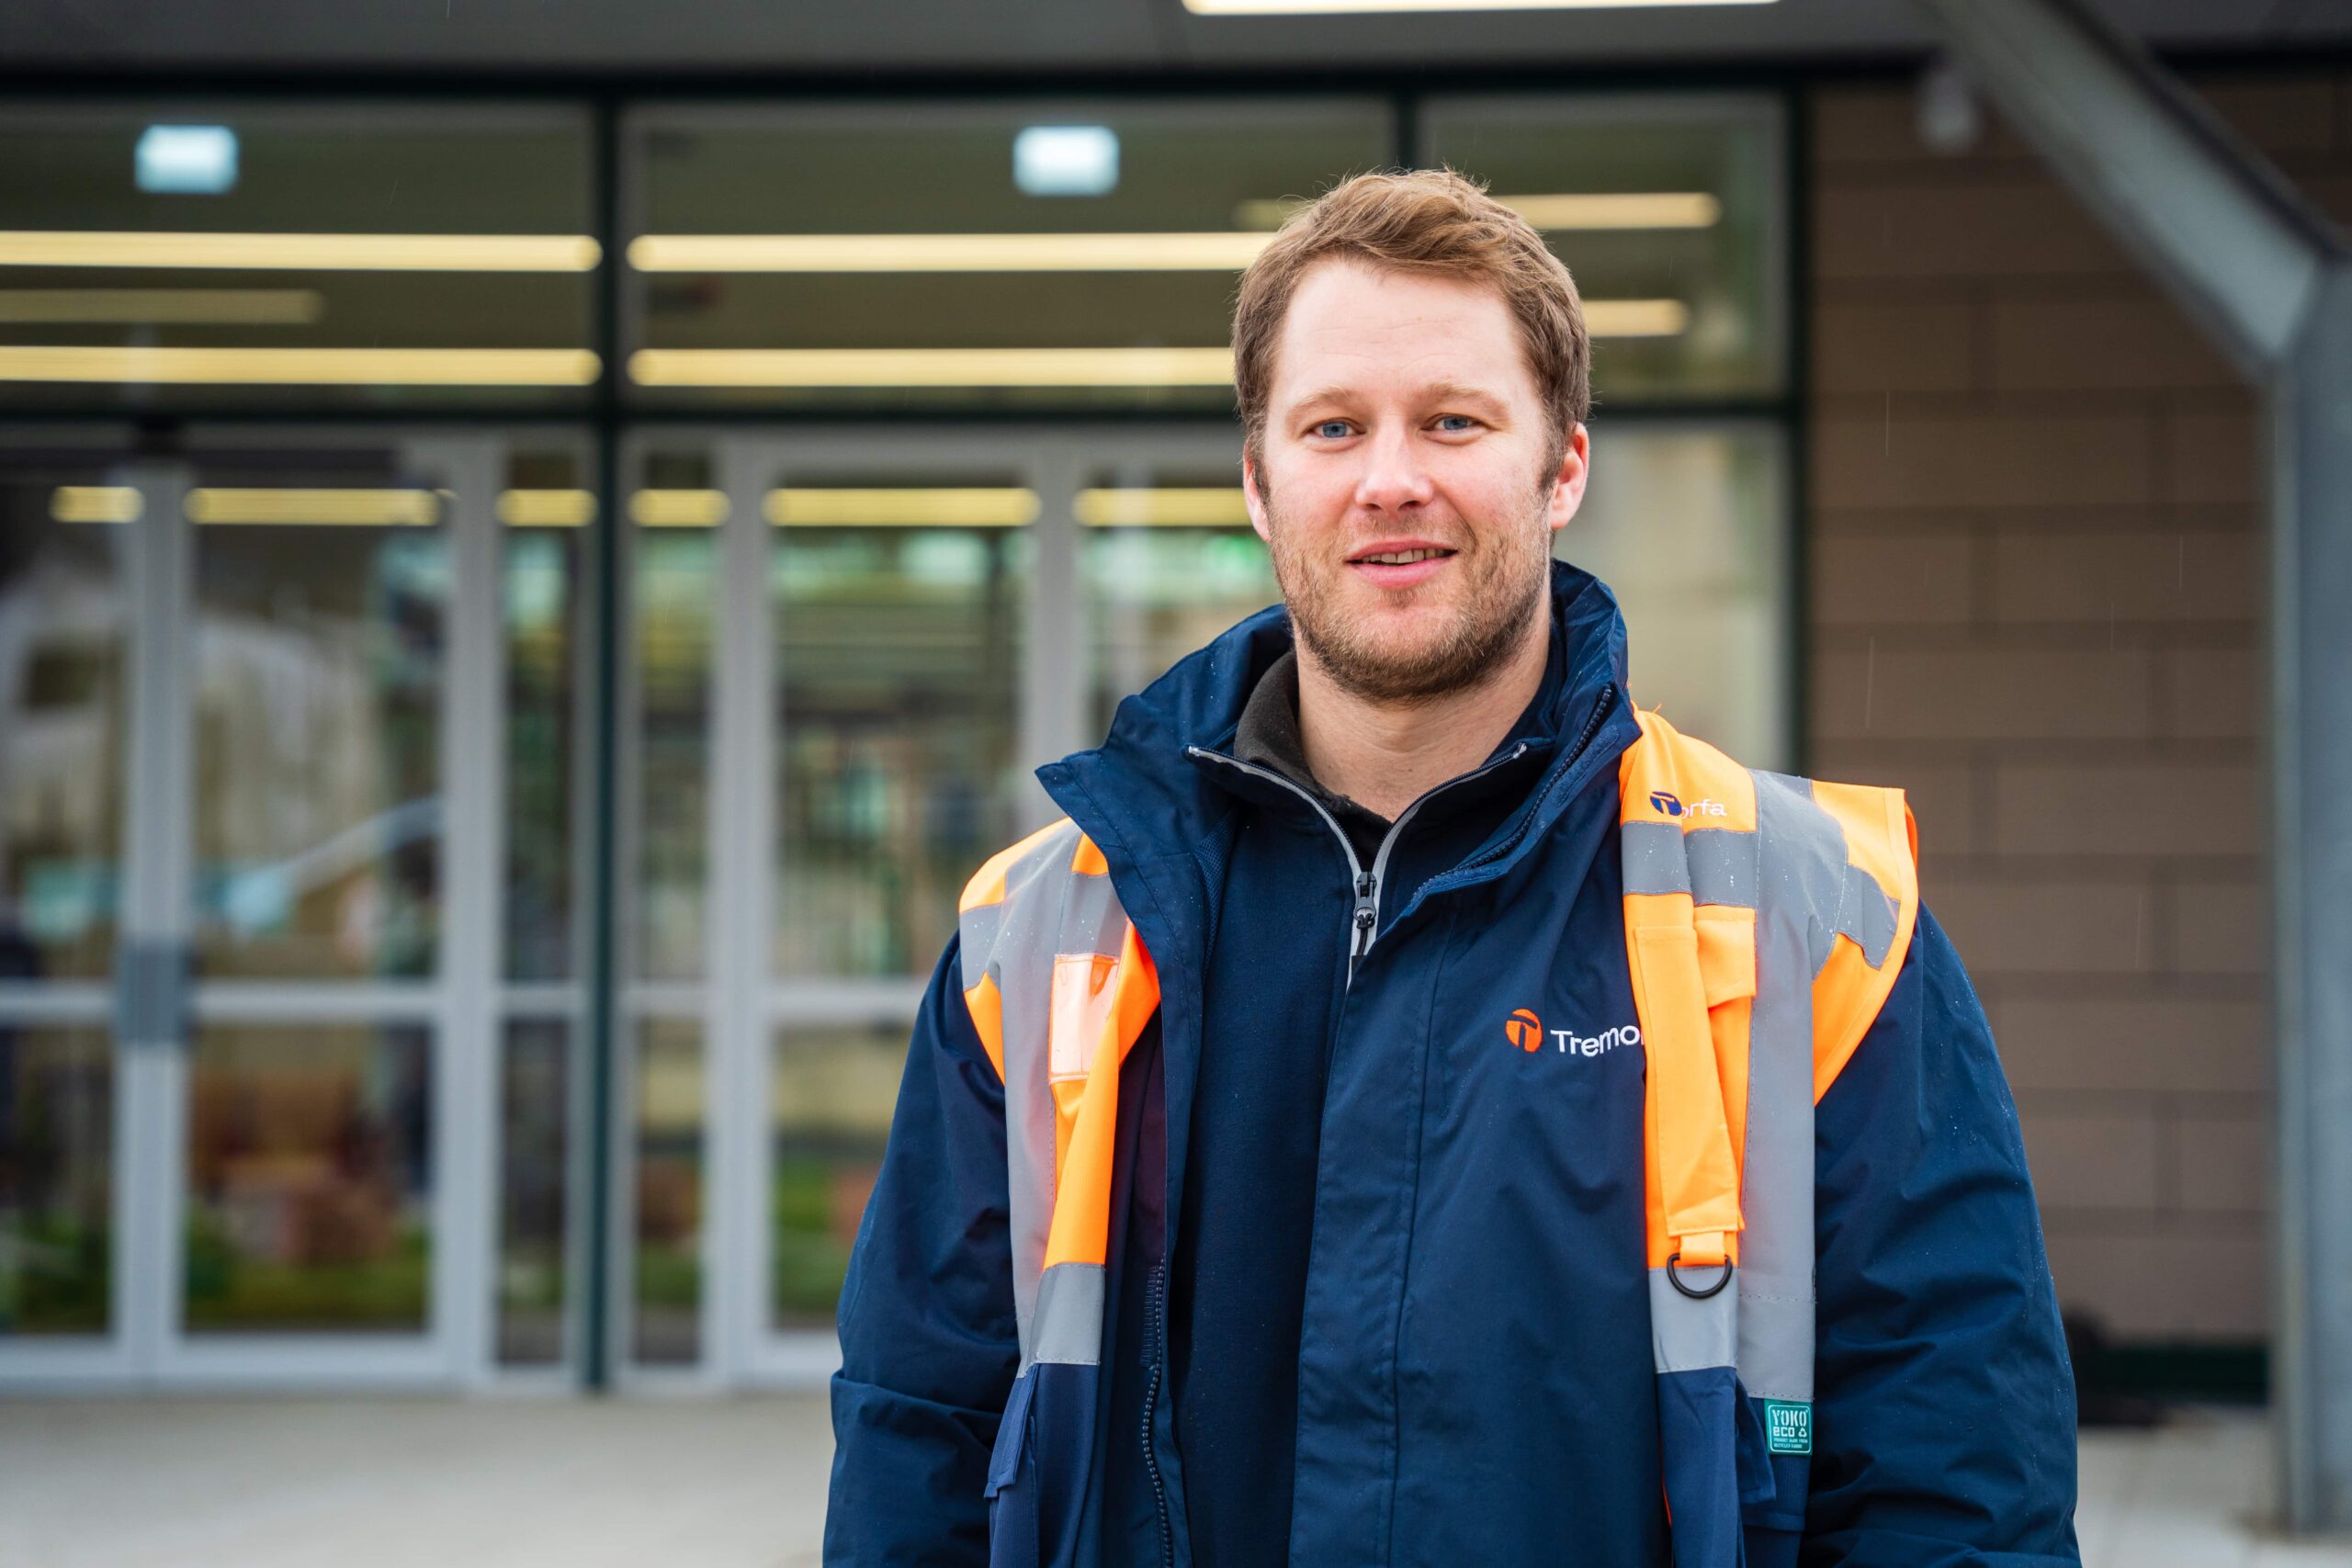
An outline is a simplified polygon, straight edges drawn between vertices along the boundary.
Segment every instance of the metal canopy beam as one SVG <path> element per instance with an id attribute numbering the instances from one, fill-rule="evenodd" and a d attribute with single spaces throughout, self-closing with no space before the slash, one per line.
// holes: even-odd
<path id="1" fill-rule="evenodd" d="M 1921 0 L 1963 69 L 2072 190 L 2230 354 L 2266 397 L 2270 435 L 2272 845 L 2277 1155 L 2273 1247 L 2272 1403 L 2286 1526 L 2305 1532 L 2352 1529 L 2352 255 L 2341 232 L 2141 49 L 2074 0 Z"/>

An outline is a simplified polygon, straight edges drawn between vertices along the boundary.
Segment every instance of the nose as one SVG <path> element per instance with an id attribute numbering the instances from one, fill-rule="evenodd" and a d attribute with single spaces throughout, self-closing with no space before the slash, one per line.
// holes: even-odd
<path id="1" fill-rule="evenodd" d="M 1385 423 L 1374 429 L 1361 449 L 1365 460 L 1352 498 L 1361 510 L 1403 515 L 1430 501 L 1433 490 L 1430 475 L 1421 460 L 1410 428 L 1399 423 Z"/>

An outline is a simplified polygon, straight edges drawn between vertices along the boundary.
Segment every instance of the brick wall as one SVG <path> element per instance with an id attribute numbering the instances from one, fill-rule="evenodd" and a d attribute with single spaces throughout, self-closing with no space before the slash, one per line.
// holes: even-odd
<path id="1" fill-rule="evenodd" d="M 2023 1121 L 2060 1295 L 2134 1341 L 2248 1341 L 2266 1337 L 2270 1080 L 2267 1023 L 2262 545 L 2256 402 L 2229 367 L 2018 142 L 1995 125 L 1966 155 L 1932 153 L 1916 134 L 1916 93 L 1908 85 L 1828 85 L 1814 92 L 1811 437 L 1811 770 L 1821 776 L 1905 785 L 1919 822 L 1927 900 L 1956 942 L 1987 1006 Z M 2352 217 L 2352 74 L 2196 78 L 2198 89 L 2324 207 Z"/>

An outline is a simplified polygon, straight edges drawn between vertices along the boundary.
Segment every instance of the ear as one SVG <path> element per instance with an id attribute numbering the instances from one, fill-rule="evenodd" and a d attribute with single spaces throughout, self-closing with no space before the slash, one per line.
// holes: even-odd
<path id="1" fill-rule="evenodd" d="M 1579 423 L 1571 431 L 1557 473 L 1553 476 L 1547 507 L 1547 526 L 1555 532 L 1565 527 L 1579 509 L 1585 492 L 1589 463 L 1589 442 L 1586 426 Z"/>
<path id="2" fill-rule="evenodd" d="M 1261 540 L 1270 541 L 1270 527 L 1266 505 L 1260 488 L 1258 459 L 1245 448 L 1243 469 L 1243 491 L 1247 509 L 1253 529 Z"/>

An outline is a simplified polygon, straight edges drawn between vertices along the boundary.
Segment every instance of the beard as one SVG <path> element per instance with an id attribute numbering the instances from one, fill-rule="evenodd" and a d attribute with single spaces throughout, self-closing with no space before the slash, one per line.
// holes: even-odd
<path id="1" fill-rule="evenodd" d="M 1271 494 L 1266 494 L 1270 557 L 1298 640 L 1341 689 L 1370 702 L 1411 705 L 1426 703 L 1480 685 L 1498 672 L 1516 650 L 1549 587 L 1550 532 L 1543 518 L 1548 484 L 1525 516 L 1504 527 L 1467 531 L 1441 581 L 1407 591 L 1410 593 L 1446 592 L 1453 600 L 1437 625 L 1415 637 L 1382 637 L 1344 603 L 1350 570 L 1344 558 L 1306 546 L 1283 522 Z"/>

